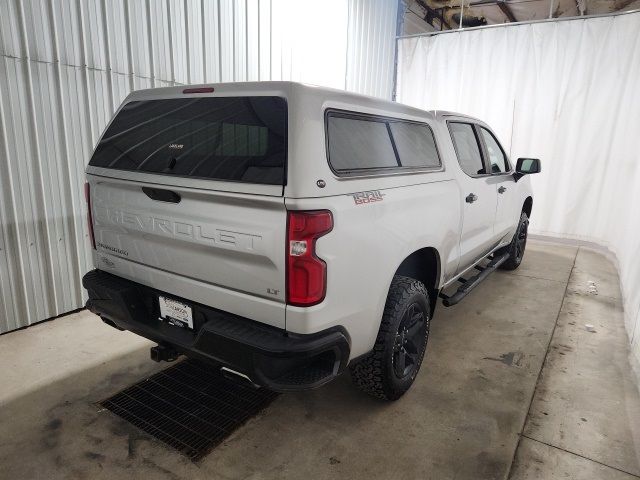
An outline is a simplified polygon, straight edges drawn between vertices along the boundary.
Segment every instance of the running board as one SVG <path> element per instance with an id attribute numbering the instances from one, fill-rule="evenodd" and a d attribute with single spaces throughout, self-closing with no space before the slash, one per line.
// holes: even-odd
<path id="1" fill-rule="evenodd" d="M 490 262 L 484 268 L 476 266 L 476 268 L 481 271 L 476 275 L 468 279 L 460 279 L 464 282 L 453 295 L 449 296 L 443 293 L 439 295 L 443 300 L 443 305 L 449 307 L 458 303 L 478 285 L 484 280 L 502 264 L 509 258 L 509 254 L 507 253 L 500 256 L 492 258 Z"/>

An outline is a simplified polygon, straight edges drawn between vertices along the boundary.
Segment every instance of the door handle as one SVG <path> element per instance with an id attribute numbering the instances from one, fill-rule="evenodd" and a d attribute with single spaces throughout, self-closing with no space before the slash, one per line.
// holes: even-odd
<path id="1" fill-rule="evenodd" d="M 465 199 L 465 200 L 467 203 L 471 203 L 475 202 L 478 198 L 478 196 L 473 193 L 470 193 Z"/>
<path id="2" fill-rule="evenodd" d="M 501 185 L 498 189 L 498 193 L 503 194 L 507 189 L 506 187 L 502 186 Z"/>

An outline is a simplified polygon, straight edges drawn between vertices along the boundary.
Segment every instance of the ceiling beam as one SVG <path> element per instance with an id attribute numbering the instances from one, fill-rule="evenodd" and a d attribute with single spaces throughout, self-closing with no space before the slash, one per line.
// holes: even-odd
<path id="1" fill-rule="evenodd" d="M 452 29 L 451 25 L 445 20 L 443 13 L 443 9 L 436 9 L 431 7 L 423 0 L 416 0 L 416 2 L 425 12 L 424 21 L 435 27 L 433 24 L 433 20 L 436 19 L 440 22 L 440 27 L 441 31 L 445 25 L 448 29 Z"/>
<path id="2" fill-rule="evenodd" d="M 502 0 L 479 0 L 475 1 L 472 1 L 467 4 L 471 7 L 476 6 L 491 5 L 495 5 L 501 1 L 504 1 Z"/>
<path id="3" fill-rule="evenodd" d="M 509 6 L 506 1 L 502 0 L 497 2 L 497 5 L 510 22 L 517 22 L 517 20 Z"/>

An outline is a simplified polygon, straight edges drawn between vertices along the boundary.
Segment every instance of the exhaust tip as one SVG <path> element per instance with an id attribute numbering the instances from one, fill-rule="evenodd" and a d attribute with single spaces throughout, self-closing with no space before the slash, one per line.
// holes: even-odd
<path id="1" fill-rule="evenodd" d="M 262 388 L 256 384 L 246 375 L 242 373 L 223 366 L 220 369 L 222 375 L 226 378 L 235 382 L 239 382 L 247 384 L 251 386 L 256 389 Z"/>

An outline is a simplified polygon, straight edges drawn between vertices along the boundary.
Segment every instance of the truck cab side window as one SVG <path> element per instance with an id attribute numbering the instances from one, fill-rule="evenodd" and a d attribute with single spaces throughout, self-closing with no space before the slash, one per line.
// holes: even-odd
<path id="1" fill-rule="evenodd" d="M 491 168 L 491 173 L 502 173 L 507 172 L 510 168 L 508 162 L 504 153 L 498 142 L 490 131 L 480 126 L 480 131 L 486 147 L 488 157 Z"/>
<path id="2" fill-rule="evenodd" d="M 467 175 L 474 176 L 486 173 L 482 159 L 480 147 L 473 128 L 471 124 L 456 122 L 450 122 L 449 127 L 460 166 Z"/>

